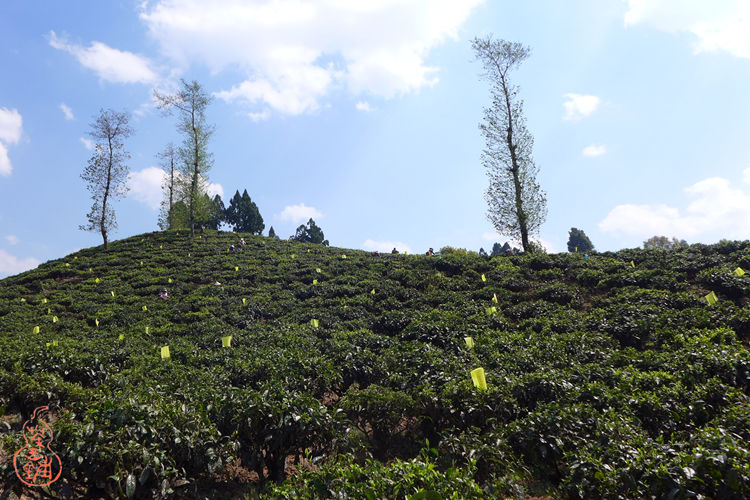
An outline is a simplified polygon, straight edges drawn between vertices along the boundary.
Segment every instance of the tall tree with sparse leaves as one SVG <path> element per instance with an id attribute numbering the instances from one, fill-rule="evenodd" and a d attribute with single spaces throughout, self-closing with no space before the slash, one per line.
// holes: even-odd
<path id="1" fill-rule="evenodd" d="M 116 215 L 112 205 L 114 200 L 125 195 L 128 190 L 127 184 L 128 168 L 124 162 L 131 157 L 124 147 L 124 139 L 132 135 L 133 131 L 129 124 L 129 115 L 124 112 L 117 112 L 110 109 L 101 111 L 95 121 L 90 125 L 92 129 L 89 135 L 96 141 L 94 152 L 80 178 L 86 181 L 93 203 L 90 211 L 87 215 L 88 224 L 79 226 L 80 230 L 98 231 L 102 234 L 104 249 L 108 250 L 108 236 L 110 231 L 117 228 Z"/>
<path id="2" fill-rule="evenodd" d="M 180 170 L 182 175 L 179 176 L 181 197 L 188 209 L 188 221 L 191 237 L 193 237 L 196 224 L 200 218 L 199 207 L 202 203 L 202 197 L 205 193 L 208 180 L 206 174 L 212 165 L 212 156 L 207 149 L 208 140 L 213 133 L 213 127 L 207 124 L 205 113 L 207 107 L 213 99 L 195 80 L 189 83 L 183 79 L 180 90 L 174 94 L 163 94 L 153 91 L 158 107 L 168 113 L 177 112 L 178 116 L 178 129 L 184 136 L 182 144 L 178 150 L 181 161 Z"/>
<path id="3" fill-rule="evenodd" d="M 161 203 L 158 224 L 161 230 L 175 229 L 177 226 L 174 216 L 173 207 L 177 200 L 177 178 L 178 172 L 176 168 L 178 161 L 177 151 L 172 143 L 169 143 L 161 153 L 156 155 L 161 161 L 160 166 L 167 173 L 162 183 L 163 198 Z"/>
<path id="4" fill-rule="evenodd" d="M 482 62 L 484 70 L 483 77 L 490 82 L 491 105 L 484 109 L 484 120 L 479 126 L 486 145 L 480 157 L 489 177 L 489 186 L 485 196 L 489 206 L 488 218 L 498 232 L 515 239 L 520 239 L 525 252 L 531 251 L 530 236 L 537 233 L 547 214 L 545 194 L 536 182 L 537 168 L 532 158 L 533 138 L 526 128 L 522 101 L 518 96 L 519 87 L 510 81 L 510 71 L 520 65 L 530 55 L 530 50 L 521 44 L 502 40 L 494 40 L 490 37 L 472 39 L 472 45 L 477 59 Z"/>

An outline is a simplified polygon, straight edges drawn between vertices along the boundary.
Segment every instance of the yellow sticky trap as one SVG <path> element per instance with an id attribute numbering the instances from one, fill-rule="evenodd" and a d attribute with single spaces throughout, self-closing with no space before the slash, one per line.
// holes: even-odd
<path id="1" fill-rule="evenodd" d="M 149 326 L 145 326 L 145 333 L 148 334 L 149 334 L 149 328 L 150 328 Z"/>
<path id="2" fill-rule="evenodd" d="M 74 256 L 74 260 L 77 260 L 78 258 L 78 256 Z"/>
<path id="3" fill-rule="evenodd" d="M 97 277 L 96 279 L 95 277 L 95 283 L 99 283 L 100 281 L 101 280 Z"/>
<path id="4" fill-rule="evenodd" d="M 66 268 L 67 267 L 70 267 L 70 264 L 69 263 L 65 263 Z"/>
<path id="5" fill-rule="evenodd" d="M 161 358 L 164 359 L 170 359 L 170 353 L 169 346 L 164 346 L 162 347 L 161 348 Z"/>
<path id="6" fill-rule="evenodd" d="M 471 371 L 471 374 L 474 385 L 479 389 L 486 390 L 487 386 L 485 376 L 484 369 L 480 367 Z"/>
<path id="7" fill-rule="evenodd" d="M 370 293 L 373 295 L 374 295 L 376 294 L 375 289 L 372 289 Z"/>
<path id="8" fill-rule="evenodd" d="M 143 311 L 147 311 L 147 307 L 145 304 L 142 308 Z"/>
<path id="9" fill-rule="evenodd" d="M 99 322 L 98 318 L 95 318 L 95 324 L 97 328 L 99 326 Z"/>
<path id="10" fill-rule="evenodd" d="M 246 298 L 243 298 L 242 301 L 243 305 L 246 305 Z"/>
<path id="11" fill-rule="evenodd" d="M 47 303 L 47 299 L 45 298 L 43 298 L 42 301 L 42 303 Z"/>
<path id="12" fill-rule="evenodd" d="M 119 335 L 118 340 L 122 341 L 123 339 L 124 341 L 124 334 L 122 333 L 120 334 Z"/>
<path id="13" fill-rule="evenodd" d="M 51 308 L 47 308 L 47 314 L 51 314 Z"/>
<path id="14" fill-rule="evenodd" d="M 713 305 L 718 302 L 718 298 L 713 291 L 711 292 L 705 296 L 706 302 L 707 300 L 708 305 Z"/>
<path id="15" fill-rule="evenodd" d="M 474 345 L 474 341 L 472 337 L 464 337 L 465 342 L 467 347 L 469 348 L 473 348 L 475 344 Z"/>
<path id="16" fill-rule="evenodd" d="M 316 272 L 318 273 L 322 273 L 322 270 L 320 268 L 316 268 Z"/>
<path id="17" fill-rule="evenodd" d="M 318 281 L 317 279 L 313 279 L 313 285 L 317 285 Z"/>
<path id="18" fill-rule="evenodd" d="M 171 283 L 173 282 L 172 278 L 169 278 L 168 281 L 168 283 L 172 284 Z"/>
<path id="19" fill-rule="evenodd" d="M 58 318 L 57 316 L 53 316 L 52 320 L 54 324 L 55 323 L 58 322 Z"/>
<path id="20" fill-rule="evenodd" d="M 163 245 L 160 245 L 160 249 L 163 249 Z"/>
<path id="21" fill-rule="evenodd" d="M 93 271 L 92 268 L 89 268 L 89 272 L 92 272 Z"/>
<path id="22" fill-rule="evenodd" d="M 297 258 L 296 257 L 296 254 L 292 254 L 289 256 L 293 259 Z"/>
<path id="23" fill-rule="evenodd" d="M 634 268 L 636 267 L 634 263 L 635 262 L 631 260 L 631 263 L 630 263 L 633 268 Z"/>
<path id="24" fill-rule="evenodd" d="M 348 257 L 344 254 L 342 254 L 342 259 L 346 259 Z"/>
<path id="25" fill-rule="evenodd" d="M 48 347 L 53 346 L 58 346 L 58 341 L 56 340 L 54 340 L 51 342 L 46 343 L 47 348 Z"/>
<path id="26" fill-rule="evenodd" d="M 493 315 L 497 313 L 497 308 L 494 306 L 486 308 L 486 311 L 487 315 Z"/>
<path id="27" fill-rule="evenodd" d="M 311 319 L 311 326 L 314 328 L 318 328 L 319 326 L 319 320 L 317 319 Z"/>
<path id="28" fill-rule="evenodd" d="M 239 267 L 237 266 L 235 266 L 235 270 L 236 272 L 239 271 Z"/>
<path id="29" fill-rule="evenodd" d="M 493 294 L 493 296 L 492 301 L 497 304 L 498 302 L 498 300 L 496 294 Z"/>
<path id="30" fill-rule="evenodd" d="M 230 335 L 228 336 L 224 336 L 221 338 L 223 347 L 231 347 L 231 342 L 232 336 Z"/>
<path id="31" fill-rule="evenodd" d="M 307 249 L 307 253 L 310 253 L 310 249 Z"/>
<path id="32" fill-rule="evenodd" d="M 39 326 L 34 326 L 32 331 L 35 335 L 36 334 L 40 333 L 40 329 Z"/>
<path id="33" fill-rule="evenodd" d="M 115 296 L 115 292 L 113 291 L 111 291 L 111 296 L 114 297 Z"/>
<path id="34" fill-rule="evenodd" d="M 482 274 L 481 277 L 482 281 L 485 282 L 486 282 L 486 278 L 484 274 Z"/>
<path id="35" fill-rule="evenodd" d="M 734 275 L 738 277 L 742 277 L 745 273 L 745 272 L 742 268 L 738 267 L 734 270 Z"/>
<path id="36" fill-rule="evenodd" d="M 143 261 L 140 261 L 140 266 L 143 266 Z"/>
<path id="37" fill-rule="evenodd" d="M 25 298 L 21 298 L 20 301 L 22 302 L 26 302 L 26 299 Z"/>

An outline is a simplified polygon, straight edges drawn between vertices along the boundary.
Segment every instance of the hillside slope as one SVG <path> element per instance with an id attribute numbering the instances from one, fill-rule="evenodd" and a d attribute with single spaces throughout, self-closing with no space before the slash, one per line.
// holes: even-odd
<path id="1" fill-rule="evenodd" d="M 48 404 L 55 434 L 52 446 L 62 460 L 63 476 L 50 487 L 64 496 L 159 498 L 236 498 L 259 489 L 267 497 L 403 498 L 421 491 L 459 498 L 523 497 L 528 494 L 575 498 L 707 495 L 716 498 L 750 498 L 750 275 L 734 276 L 734 268 L 750 269 L 750 242 L 731 242 L 671 251 L 626 251 L 596 255 L 525 255 L 487 259 L 460 253 L 439 256 L 384 255 L 248 236 L 246 249 L 232 254 L 227 249 L 237 235 L 212 232 L 191 242 L 184 233 L 165 232 L 137 236 L 112 243 L 108 253 L 89 248 L 0 282 L 0 483 L 20 494 L 11 455 L 24 444 L 20 427 L 36 407 Z M 488 389 L 475 389 L 470 372 L 482 366 Z M 712 290 L 720 300 L 710 307 L 703 297 Z M 170 359 L 161 359 L 163 346 L 169 346 Z"/>

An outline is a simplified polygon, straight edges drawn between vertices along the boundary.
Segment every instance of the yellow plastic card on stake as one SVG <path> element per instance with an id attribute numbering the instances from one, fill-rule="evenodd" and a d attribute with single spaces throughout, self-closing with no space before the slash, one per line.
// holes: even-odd
<path id="1" fill-rule="evenodd" d="M 172 284 L 171 283 L 173 282 L 172 278 L 169 278 L 168 281 L 168 283 Z"/>
<path id="2" fill-rule="evenodd" d="M 36 334 L 40 333 L 40 329 L 39 326 L 34 326 L 32 331 L 35 335 Z"/>
<path id="3" fill-rule="evenodd" d="M 235 266 L 235 270 L 236 272 L 239 271 L 239 267 L 237 266 Z"/>
<path id="4" fill-rule="evenodd" d="M 89 268 L 89 272 L 92 272 L 92 268 Z"/>
<path id="5" fill-rule="evenodd" d="M 296 257 L 296 254 L 292 254 L 289 256 L 293 259 L 297 258 Z"/>
<path id="6" fill-rule="evenodd" d="M 161 348 L 161 358 L 164 359 L 170 359 L 170 353 L 169 346 L 164 346 L 162 347 Z"/>
<path id="7" fill-rule="evenodd" d="M 25 298 L 21 298 L 20 301 L 22 302 L 26 302 L 26 299 Z"/>
<path id="8" fill-rule="evenodd" d="M 99 326 L 99 322 L 98 318 L 95 318 L 95 324 L 97 328 Z"/>
<path id="9" fill-rule="evenodd" d="M 318 273 L 322 273 L 322 270 L 320 268 L 316 268 L 316 272 Z"/>
<path id="10" fill-rule="evenodd" d="M 405 253 L 403 254 L 408 256 L 408 250 L 405 250 L 404 252 Z"/>
<path id="11" fill-rule="evenodd" d="M 480 389 L 485 390 L 487 389 L 486 379 L 485 376 L 484 369 L 480 367 L 471 371 L 472 380 L 475 386 Z"/>
<path id="12" fill-rule="evenodd" d="M 497 313 L 497 308 L 494 306 L 486 308 L 486 311 L 487 315 L 493 315 Z"/>
<path id="13" fill-rule="evenodd" d="M 140 261 L 140 266 L 143 266 L 143 261 Z"/>
<path id="14" fill-rule="evenodd" d="M 242 301 L 243 305 L 246 305 L 246 298 L 243 298 Z"/>
<path id="15" fill-rule="evenodd" d="M 53 346 L 58 346 L 58 341 L 56 340 L 54 340 L 51 342 L 46 343 L 47 348 L 48 347 Z"/>
<path id="16" fill-rule="evenodd" d="M 631 263 L 630 263 L 633 268 L 634 268 L 636 267 L 634 263 L 635 262 L 631 260 Z"/>
<path id="17" fill-rule="evenodd" d="M 145 326 L 145 333 L 148 334 L 149 334 L 149 328 L 150 328 L 149 326 Z"/>
<path id="18" fill-rule="evenodd" d="M 97 277 L 96 279 L 95 277 L 95 283 L 99 283 L 100 281 L 101 280 Z"/>
<path id="19" fill-rule="evenodd" d="M 373 295 L 374 295 L 376 294 L 375 289 L 372 289 L 370 293 Z"/>
<path id="20" fill-rule="evenodd" d="M 342 256 L 342 259 L 346 259 L 347 257 L 344 253 Z"/>
<path id="21" fill-rule="evenodd" d="M 318 284 L 318 280 L 317 279 L 313 279 L 313 285 L 317 285 Z"/>
<path id="22" fill-rule="evenodd" d="M 47 314 L 51 314 L 51 308 L 47 308 Z"/>
<path id="23" fill-rule="evenodd" d="M 310 249 L 307 249 L 307 253 L 310 253 Z"/>
<path id="24" fill-rule="evenodd" d="M 313 328 L 318 328 L 319 326 L 319 320 L 317 319 L 311 319 L 310 323 Z"/>
<path id="25" fill-rule="evenodd" d="M 474 345 L 474 341 L 472 337 L 464 337 L 465 342 L 467 347 L 469 348 L 473 348 L 475 344 Z"/>
<path id="26" fill-rule="evenodd" d="M 66 268 L 67 267 L 70 267 L 70 264 L 69 263 L 65 263 Z"/>
<path id="27" fill-rule="evenodd" d="M 492 301 L 497 304 L 498 302 L 498 300 L 496 294 L 493 294 L 493 296 Z"/>
<path id="28" fill-rule="evenodd" d="M 58 318 L 57 316 L 53 316 L 52 320 L 54 324 L 55 323 L 58 322 Z"/>
<path id="29" fill-rule="evenodd" d="M 718 302 L 718 298 L 713 291 L 711 292 L 705 296 L 706 302 L 707 300 L 708 305 L 713 305 Z"/>
<path id="30" fill-rule="evenodd" d="M 43 298 L 42 301 L 42 303 L 46 303 L 48 302 L 46 298 Z"/>
<path id="31" fill-rule="evenodd" d="M 734 270 L 734 275 L 738 277 L 742 277 L 745 273 L 745 272 L 742 268 L 738 267 Z"/>
<path id="32" fill-rule="evenodd" d="M 147 307 L 145 304 L 142 308 L 143 311 L 147 311 Z"/>
<path id="33" fill-rule="evenodd" d="M 481 277 L 482 281 L 485 282 L 486 282 L 486 278 L 484 274 L 482 274 Z"/>
<path id="34" fill-rule="evenodd" d="M 221 338 L 223 347 L 231 347 L 231 343 L 232 337 L 231 335 L 227 336 L 224 336 Z"/>
<path id="35" fill-rule="evenodd" d="M 163 245 L 160 245 L 160 249 L 163 249 Z"/>
<path id="36" fill-rule="evenodd" d="M 124 334 L 122 333 L 120 334 L 119 335 L 118 340 L 122 341 L 123 339 L 124 341 Z"/>
<path id="37" fill-rule="evenodd" d="M 111 291 L 111 296 L 114 297 L 115 296 L 115 292 L 113 291 Z"/>

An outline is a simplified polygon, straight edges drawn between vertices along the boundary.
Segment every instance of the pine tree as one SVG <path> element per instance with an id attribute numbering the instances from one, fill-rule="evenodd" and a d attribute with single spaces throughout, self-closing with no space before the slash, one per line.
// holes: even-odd
<path id="1" fill-rule="evenodd" d="M 247 232 L 253 234 L 262 234 L 265 227 L 263 219 L 256 204 L 251 199 L 246 189 L 240 197 L 238 189 L 230 201 L 229 205 L 226 209 L 225 221 L 232 226 L 234 231 L 241 232 Z"/>
<path id="2" fill-rule="evenodd" d="M 572 228 L 569 232 L 569 238 L 567 246 L 569 252 L 579 252 L 586 253 L 594 250 L 594 246 L 584 231 L 576 228 Z"/>
<path id="3" fill-rule="evenodd" d="M 279 239 L 273 227 L 271 226 L 269 230 L 269 232 L 268 237 L 271 238 Z"/>

